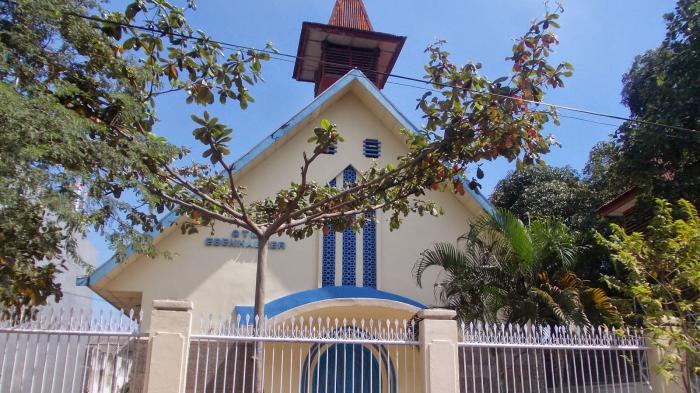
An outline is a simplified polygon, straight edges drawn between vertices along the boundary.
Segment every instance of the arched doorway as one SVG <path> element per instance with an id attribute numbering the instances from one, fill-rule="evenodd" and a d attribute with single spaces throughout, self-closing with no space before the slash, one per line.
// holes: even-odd
<path id="1" fill-rule="evenodd" d="M 392 362 L 385 349 L 380 345 L 342 344 L 317 345 L 312 348 L 305 362 L 300 393 L 396 393 L 396 375 Z"/>

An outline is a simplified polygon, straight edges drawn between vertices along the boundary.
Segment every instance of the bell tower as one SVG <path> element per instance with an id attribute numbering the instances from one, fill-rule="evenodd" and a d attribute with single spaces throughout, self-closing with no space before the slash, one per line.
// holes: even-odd
<path id="1" fill-rule="evenodd" d="M 299 81 L 313 82 L 315 86 L 316 97 L 352 69 L 360 69 L 379 89 L 383 88 L 404 44 L 406 37 L 377 32 L 374 30 L 362 0 L 336 0 L 329 22 L 325 24 L 303 22 L 293 77 Z"/>

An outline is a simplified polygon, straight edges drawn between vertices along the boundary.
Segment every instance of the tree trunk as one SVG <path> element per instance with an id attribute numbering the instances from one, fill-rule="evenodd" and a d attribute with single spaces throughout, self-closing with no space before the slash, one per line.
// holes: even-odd
<path id="1" fill-rule="evenodd" d="M 255 327 L 259 329 L 264 326 L 265 320 L 265 300 L 266 296 L 265 287 L 265 280 L 267 265 L 268 252 L 267 245 L 268 239 L 259 238 L 257 261 L 254 312 L 254 319 Z M 263 342 L 258 340 L 255 343 L 253 354 L 254 370 L 254 377 L 255 393 L 263 393 L 263 369 L 264 365 L 263 358 L 263 352 L 264 346 Z"/>

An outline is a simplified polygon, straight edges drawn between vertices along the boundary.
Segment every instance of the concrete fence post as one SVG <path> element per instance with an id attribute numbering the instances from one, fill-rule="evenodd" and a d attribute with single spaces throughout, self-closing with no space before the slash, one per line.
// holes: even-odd
<path id="1" fill-rule="evenodd" d="M 144 385 L 145 393 L 184 393 L 186 384 L 186 373 L 192 317 L 192 303 L 187 301 L 167 300 L 154 300 L 151 316 L 146 366 L 146 373 Z"/>
<path id="2" fill-rule="evenodd" d="M 661 360 L 666 350 L 669 351 L 672 349 L 662 349 L 658 347 L 649 339 L 647 339 L 647 347 L 648 345 L 647 356 L 648 368 L 650 384 L 653 392 L 658 393 L 684 393 L 685 390 L 682 384 L 682 375 L 679 375 L 681 371 L 677 369 L 676 374 L 677 381 L 668 381 L 656 371 L 657 366 Z"/>
<path id="3" fill-rule="evenodd" d="M 419 343 L 422 356 L 424 389 L 424 393 L 459 393 L 458 352 L 458 328 L 455 320 L 456 312 L 452 310 L 440 309 L 426 309 L 418 312 L 417 316 L 420 320 L 419 325 Z"/>

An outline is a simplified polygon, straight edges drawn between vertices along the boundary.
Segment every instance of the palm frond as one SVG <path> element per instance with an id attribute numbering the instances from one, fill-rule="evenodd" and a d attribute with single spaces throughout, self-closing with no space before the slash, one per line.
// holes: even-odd
<path id="1" fill-rule="evenodd" d="M 414 266 L 413 274 L 419 287 L 422 287 L 422 279 L 426 270 L 431 267 L 438 267 L 454 274 L 461 267 L 466 265 L 466 259 L 461 250 L 449 243 L 439 243 L 434 245 L 433 249 L 429 249 L 422 252 L 418 260 Z"/>
<path id="2" fill-rule="evenodd" d="M 528 229 L 533 243 L 535 258 L 542 262 L 542 268 L 546 269 L 549 268 L 571 270 L 576 262 L 576 256 L 586 248 L 578 244 L 578 234 L 571 231 L 562 221 L 546 218 L 533 221 Z"/>
<path id="3" fill-rule="evenodd" d="M 493 239 L 493 242 L 497 242 L 497 238 L 505 241 L 517 258 L 519 263 L 529 269 L 534 262 L 533 245 L 527 229 L 523 222 L 507 209 L 496 209 L 495 211 L 484 215 L 472 226 L 472 230 L 478 235 Z"/>

